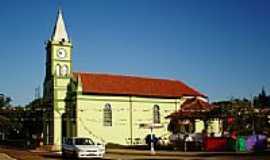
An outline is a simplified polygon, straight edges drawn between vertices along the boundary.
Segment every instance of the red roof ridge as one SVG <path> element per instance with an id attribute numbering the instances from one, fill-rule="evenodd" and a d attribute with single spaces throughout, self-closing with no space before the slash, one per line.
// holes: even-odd
<path id="1" fill-rule="evenodd" d="M 92 74 L 99 75 L 112 76 L 116 76 L 127 77 L 132 78 L 147 79 L 156 80 L 160 80 L 171 81 L 184 83 L 181 81 L 176 79 L 166 78 L 151 77 L 149 76 L 141 76 L 129 74 L 123 74 L 113 73 L 109 73 L 93 72 L 88 72 L 82 71 L 84 72 L 78 71 L 80 72 L 74 72 L 72 73 L 79 74 Z"/>
<path id="2" fill-rule="evenodd" d="M 83 92 L 86 93 L 109 94 L 118 94 L 129 95 L 142 96 L 169 97 L 190 96 L 197 96 L 208 97 L 195 89 L 187 85 L 182 81 L 173 79 L 157 78 L 142 76 L 125 75 L 108 73 L 86 72 L 72 72 L 75 77 L 79 76 L 82 78 L 83 88 Z"/>

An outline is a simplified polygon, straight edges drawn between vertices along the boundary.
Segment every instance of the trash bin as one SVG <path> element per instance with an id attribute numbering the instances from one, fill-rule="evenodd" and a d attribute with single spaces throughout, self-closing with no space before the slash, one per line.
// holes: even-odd
<path id="1" fill-rule="evenodd" d="M 255 145 L 257 141 L 257 136 L 255 135 L 251 135 L 247 137 L 246 144 L 246 150 L 249 151 L 253 151 L 255 147 Z"/>
<path id="2" fill-rule="evenodd" d="M 243 136 L 239 136 L 237 139 L 236 143 L 236 147 L 237 151 L 244 152 L 242 151 L 246 151 L 246 142 L 244 137 Z"/>
<path id="3" fill-rule="evenodd" d="M 267 137 L 264 135 L 260 135 L 260 134 L 256 136 L 257 140 L 257 141 L 255 145 L 255 150 L 258 151 L 262 151 L 266 149 L 267 147 Z"/>
<path id="4" fill-rule="evenodd" d="M 236 151 L 236 141 L 234 139 L 230 138 L 228 138 L 227 145 L 227 150 L 230 151 Z"/>

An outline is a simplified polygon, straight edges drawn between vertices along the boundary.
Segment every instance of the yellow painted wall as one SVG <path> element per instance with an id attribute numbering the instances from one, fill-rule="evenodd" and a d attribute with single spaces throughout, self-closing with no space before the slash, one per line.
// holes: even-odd
<path id="1" fill-rule="evenodd" d="M 129 103 L 128 99 L 123 98 L 118 100 L 114 98 L 110 97 L 106 99 L 106 97 L 88 96 L 84 96 L 80 95 L 82 96 L 78 96 L 77 105 L 77 136 L 90 137 L 100 142 L 107 142 L 118 143 L 122 144 L 125 143 L 125 138 L 127 138 L 129 134 Z M 112 108 L 112 126 L 103 126 L 103 109 L 106 103 L 110 104 Z"/>
<path id="2" fill-rule="evenodd" d="M 133 133 L 132 131 L 133 140 L 132 144 L 145 143 L 144 139 L 148 133 L 149 135 L 150 133 L 150 129 L 146 129 L 141 127 L 141 124 L 148 124 L 153 123 L 153 109 L 154 105 L 158 105 L 160 108 L 160 123 L 163 127 L 162 128 L 158 128 L 153 130 L 154 134 L 158 137 L 169 136 L 169 131 L 168 133 L 167 128 L 169 121 L 169 119 L 165 119 L 165 117 L 174 112 L 178 109 L 181 104 L 181 101 L 176 99 L 168 99 L 148 98 L 141 98 L 136 97 L 132 98 L 132 116 L 133 122 L 132 120 L 132 125 Z"/>
<path id="3" fill-rule="evenodd" d="M 195 122 L 195 133 L 201 133 L 203 131 L 204 127 L 204 122 L 202 120 L 196 119 Z"/>
<path id="4" fill-rule="evenodd" d="M 144 98 L 124 96 L 105 96 L 83 95 L 78 95 L 77 98 L 76 109 L 77 107 L 77 136 L 90 137 L 100 142 L 107 143 L 109 142 L 114 143 L 126 145 L 133 144 L 143 144 L 145 136 L 150 133 L 150 130 L 141 127 L 140 128 L 141 124 L 146 124 L 153 123 L 153 105 L 160 105 L 160 115 L 161 123 L 163 127 L 159 129 L 154 129 L 154 133 L 158 136 L 169 136 L 169 132 L 167 130 L 167 126 L 169 122 L 169 119 L 165 119 L 166 116 L 172 113 L 177 110 L 183 101 L 183 99 L 172 99 L 150 98 Z M 110 104 L 112 108 L 112 126 L 103 126 L 103 109 L 106 103 Z"/>
<path id="5" fill-rule="evenodd" d="M 222 125 L 219 120 L 215 119 L 217 120 L 210 120 L 208 124 L 208 133 L 211 134 L 209 133 L 214 133 L 216 134 L 221 132 L 222 131 L 221 128 Z M 201 133 L 203 131 L 204 127 L 204 122 L 201 120 L 196 120 L 195 123 L 195 133 Z"/>
<path id="6" fill-rule="evenodd" d="M 223 125 L 221 125 L 219 120 L 215 119 L 217 120 L 214 120 L 210 121 L 210 123 L 208 127 L 208 133 L 215 133 L 216 134 L 221 132 L 221 126 Z"/>

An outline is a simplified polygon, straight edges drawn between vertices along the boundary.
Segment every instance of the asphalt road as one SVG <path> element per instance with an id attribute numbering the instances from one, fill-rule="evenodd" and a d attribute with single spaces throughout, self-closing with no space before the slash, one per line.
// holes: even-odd
<path id="1" fill-rule="evenodd" d="M 259 156 L 254 155 L 232 156 L 159 156 L 151 155 L 153 156 L 135 155 L 116 154 L 106 154 L 104 158 L 102 159 L 122 160 L 154 160 L 158 159 L 163 160 L 270 160 L 270 155 L 257 155 Z M 57 156 L 53 157 L 44 157 L 44 160 L 67 160 L 69 159 L 64 159 L 60 157 L 62 156 Z"/>
<path id="2" fill-rule="evenodd" d="M 244 155 L 235 154 L 237 155 L 232 154 L 226 155 L 206 154 L 202 155 L 196 155 L 193 153 L 178 154 L 172 154 L 168 155 L 168 154 L 159 155 L 141 154 L 143 153 L 138 154 L 134 154 L 134 151 L 129 153 L 128 154 L 128 150 L 125 150 L 121 152 L 110 152 L 106 153 L 104 158 L 102 159 L 125 160 L 149 160 L 149 159 L 153 160 L 157 159 L 166 160 L 270 160 L 270 153 L 268 152 L 264 152 L 263 154 L 257 155 L 259 154 L 254 155 L 242 154 Z M 0 160 L 13 160 L 17 159 L 24 160 L 67 160 L 62 158 L 60 153 L 40 152 L 35 152 L 35 151 L 7 148 L 1 148 L 0 146 Z M 14 158 L 9 158 L 12 157 Z"/>
<path id="3" fill-rule="evenodd" d="M 6 154 L 4 153 L 0 153 L 0 160 L 14 160 L 16 159 L 12 158 Z"/>
<path id="4" fill-rule="evenodd" d="M 164 160 L 270 160 L 270 155 L 257 155 L 259 156 L 253 155 L 233 156 L 159 156 L 151 155 L 153 156 L 135 155 L 115 154 L 106 154 L 104 158 L 103 159 L 109 160 L 107 159 L 114 160 L 159 160 L 157 159 Z M 54 155 L 52 156 L 40 156 L 39 159 L 46 160 L 73 160 L 71 159 L 64 159 L 60 156 L 62 155 Z M 3 153 L 0 153 L 0 160 L 15 160 L 15 159 L 10 157 L 7 155 Z M 30 158 L 29 155 L 27 159 Z"/>
<path id="5" fill-rule="evenodd" d="M 141 159 L 139 160 L 154 159 L 171 160 L 270 160 L 270 156 L 220 156 L 196 157 L 191 156 L 185 157 L 181 156 L 167 156 L 169 157 L 163 156 L 150 156 L 132 155 L 115 155 L 111 154 L 113 155 L 107 155 L 103 158 L 105 159 L 109 159 L 126 160 L 130 160 Z"/>

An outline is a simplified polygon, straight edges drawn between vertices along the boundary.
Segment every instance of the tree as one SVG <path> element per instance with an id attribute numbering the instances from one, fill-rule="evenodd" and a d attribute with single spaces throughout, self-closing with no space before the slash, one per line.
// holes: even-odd
<path id="1" fill-rule="evenodd" d="M 43 128 L 43 122 L 44 106 L 42 106 L 42 98 L 39 98 L 34 100 L 27 105 L 25 106 L 25 110 L 24 121 L 23 126 L 25 134 L 25 139 L 29 140 L 31 142 L 31 146 L 34 147 L 38 147 L 35 145 L 39 145 L 39 141 L 42 134 Z M 35 138 L 32 137 L 34 136 Z"/>
<path id="2" fill-rule="evenodd" d="M 0 109 L 6 107 L 6 108 L 10 108 L 11 106 L 11 104 L 10 104 L 12 100 L 11 99 L 10 97 L 6 97 L 4 94 L 0 94 Z"/>
<path id="3" fill-rule="evenodd" d="M 231 133 L 235 131 L 240 135 L 247 135 L 251 134 L 253 130 L 254 108 L 251 107 L 251 103 L 248 99 L 244 98 L 242 99 L 233 99 L 229 101 L 225 101 L 217 102 L 213 103 L 218 106 L 219 106 L 219 110 L 222 110 L 221 115 L 226 118 L 224 121 L 223 125 L 224 129 L 225 129 Z M 231 121 L 233 122 L 228 122 Z"/>
<path id="4" fill-rule="evenodd" d="M 6 108 L 10 108 L 11 104 L 10 105 L 11 99 L 10 97 L 6 97 L 4 94 L 0 94 L 0 110 L 1 110 L 6 107 Z M 1 111 L 0 113 L 0 127 L 2 128 L 6 128 L 10 122 L 9 117 L 8 119 L 4 113 L 3 115 Z"/>
<path id="5" fill-rule="evenodd" d="M 270 96 L 267 96 L 266 92 L 263 86 L 261 93 L 257 96 L 254 98 L 254 106 L 257 108 L 263 108 L 270 107 Z"/>
<path id="6" fill-rule="evenodd" d="M 227 117 L 224 121 L 223 125 L 224 129 L 225 129 L 231 133 L 235 131 L 240 135 L 249 135 L 253 133 L 255 130 L 255 133 L 270 133 L 270 126 L 268 122 L 267 116 L 269 112 L 264 113 L 262 109 L 254 108 L 249 100 L 245 98 L 241 99 L 235 99 L 228 101 L 226 101 L 214 102 L 215 105 L 219 106 L 219 110 L 223 111 L 221 112 L 223 116 L 221 117 Z M 267 97 L 265 91 L 261 92 L 260 97 Z"/>

